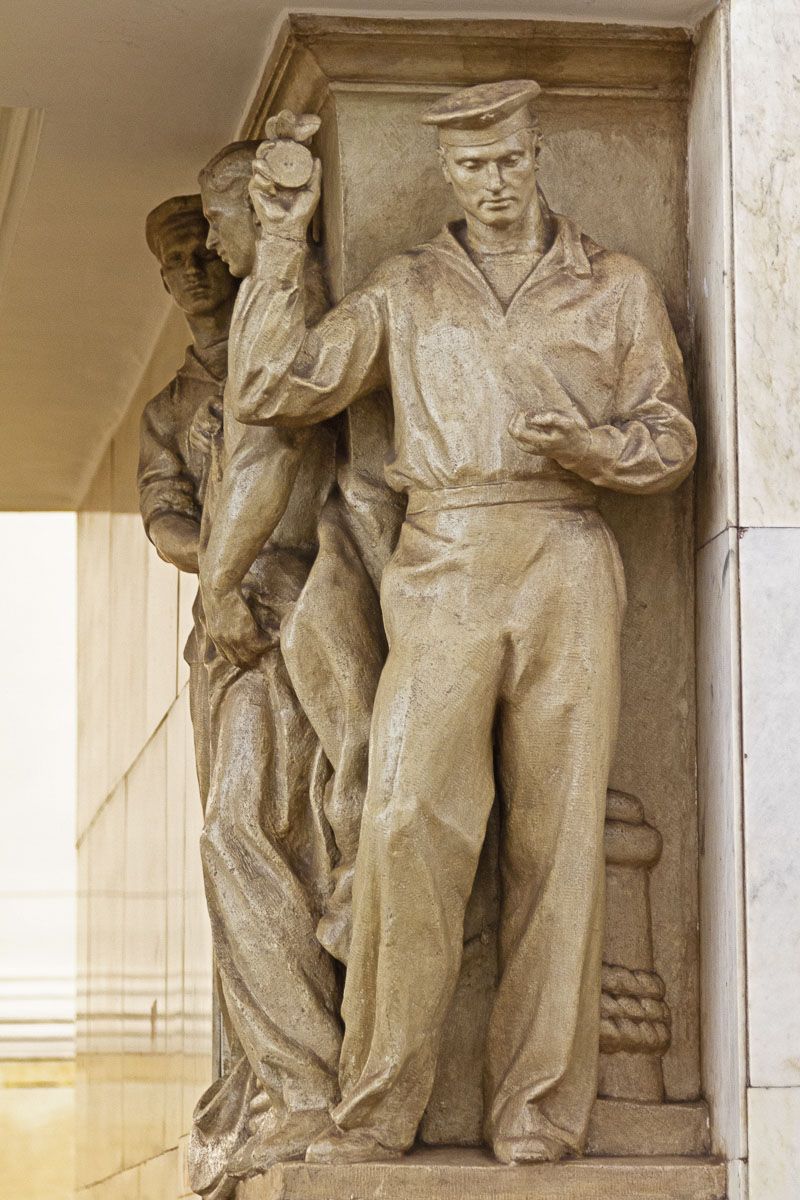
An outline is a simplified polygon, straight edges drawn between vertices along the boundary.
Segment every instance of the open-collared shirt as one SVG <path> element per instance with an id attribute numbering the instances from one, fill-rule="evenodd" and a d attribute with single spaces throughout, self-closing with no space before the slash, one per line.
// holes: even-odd
<path id="1" fill-rule="evenodd" d="M 432 241 L 389 259 L 310 330 L 306 328 L 301 282 L 305 249 L 302 243 L 268 234 L 262 237 L 255 271 L 239 301 L 231 342 L 229 398 L 240 421 L 301 427 L 329 418 L 369 391 L 386 385 L 391 389 L 395 418 L 394 447 L 385 472 L 393 489 L 414 493 L 501 485 L 590 483 L 623 491 L 656 492 L 677 485 L 691 470 L 696 449 L 681 355 L 658 287 L 649 273 L 633 259 L 598 246 L 565 217 L 553 215 L 555 238 L 504 307 L 450 225 Z M 560 461 L 526 452 L 507 431 L 515 414 L 530 411 L 578 413 L 592 431 L 579 460 Z"/>

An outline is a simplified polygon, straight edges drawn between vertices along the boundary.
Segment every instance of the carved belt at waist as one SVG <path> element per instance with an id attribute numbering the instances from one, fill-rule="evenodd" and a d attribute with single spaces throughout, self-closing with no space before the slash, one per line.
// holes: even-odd
<path id="1" fill-rule="evenodd" d="M 584 507 L 593 507 L 596 503 L 596 490 L 589 484 L 576 477 L 572 479 L 543 478 L 434 489 L 411 489 L 408 494 L 407 516 L 427 511 L 512 503 L 535 503 L 577 505 Z"/>

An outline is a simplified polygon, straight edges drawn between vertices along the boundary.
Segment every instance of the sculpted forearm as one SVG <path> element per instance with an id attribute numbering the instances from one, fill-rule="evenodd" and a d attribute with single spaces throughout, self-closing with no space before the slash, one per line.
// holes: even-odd
<path id="1" fill-rule="evenodd" d="M 285 435 L 269 428 L 250 428 L 241 439 L 227 467 L 210 538 L 202 557 L 200 574 L 203 591 L 221 595 L 238 587 L 260 551 L 271 536 L 285 512 L 300 464 L 305 439 L 303 435 Z"/>
<path id="2" fill-rule="evenodd" d="M 149 525 L 149 536 L 161 558 L 187 573 L 198 574 L 199 535 L 200 531 L 199 523 L 190 517 L 175 513 L 165 513 L 154 518 Z"/>
<path id="3" fill-rule="evenodd" d="M 254 428 L 247 431 L 228 463 L 208 545 L 201 556 L 200 583 L 208 629 L 216 645 L 230 661 L 242 667 L 253 664 L 278 637 L 277 621 L 268 628 L 258 624 L 242 592 L 242 583 L 248 571 L 277 526 L 287 506 L 299 467 L 304 439 L 295 437 L 291 439 L 275 430 Z"/>

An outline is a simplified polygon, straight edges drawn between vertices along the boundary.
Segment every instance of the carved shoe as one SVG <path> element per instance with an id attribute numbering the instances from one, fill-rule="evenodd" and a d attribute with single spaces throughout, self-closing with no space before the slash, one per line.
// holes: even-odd
<path id="1" fill-rule="evenodd" d="M 227 1168 L 227 1175 L 241 1179 L 263 1173 L 276 1163 L 302 1159 L 311 1143 L 330 1127 L 330 1116 L 327 1109 L 312 1109 L 290 1113 L 278 1124 L 257 1130 L 231 1158 Z"/>
<path id="2" fill-rule="evenodd" d="M 371 1133 L 365 1129 L 342 1130 L 331 1123 L 325 1132 L 309 1145 L 305 1158 L 306 1163 L 323 1164 L 345 1164 L 365 1162 L 381 1162 L 390 1161 L 401 1156 L 401 1152 L 386 1147 Z"/>
<path id="3" fill-rule="evenodd" d="M 570 1149 L 558 1139 L 542 1135 L 531 1134 L 512 1137 L 502 1137 L 495 1140 L 493 1150 L 495 1157 L 501 1162 L 509 1165 L 554 1162 L 559 1161 Z"/>

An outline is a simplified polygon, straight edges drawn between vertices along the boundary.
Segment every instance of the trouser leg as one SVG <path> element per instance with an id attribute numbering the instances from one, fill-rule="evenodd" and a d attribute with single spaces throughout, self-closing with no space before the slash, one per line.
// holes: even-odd
<path id="1" fill-rule="evenodd" d="M 607 530 L 593 513 L 581 521 L 561 521 L 537 567 L 530 625 L 512 631 L 514 651 L 499 714 L 499 765 L 502 796 L 500 981 L 489 1029 L 486 1052 L 488 1140 L 546 1134 L 579 1151 L 583 1145 L 597 1083 L 604 876 L 603 836 L 606 792 L 619 708 L 619 629 L 622 615 L 621 570 Z"/>
<path id="2" fill-rule="evenodd" d="M 297 604 L 282 626 L 282 649 L 294 689 L 322 745 L 334 772 L 326 793 L 325 811 L 336 845 L 337 858 L 333 872 L 333 889 L 317 934 L 330 953 L 346 963 L 350 937 L 353 873 L 366 791 L 369 732 L 375 694 L 386 651 L 385 639 L 377 594 L 338 509 L 331 502 L 320 524 L 318 554 Z"/>
<path id="3" fill-rule="evenodd" d="M 333 1116 L 342 1129 L 367 1129 L 388 1148 L 405 1149 L 412 1143 L 432 1088 L 441 1031 L 457 979 L 462 953 L 464 912 L 470 894 L 494 795 L 491 732 L 500 662 L 498 643 L 484 612 L 477 614 L 461 580 L 453 577 L 452 595 L 437 575 L 429 592 L 426 573 L 392 564 L 384 580 L 383 606 L 391 650 L 376 695 L 370 749 L 369 781 L 354 881 L 354 924 L 343 1006 L 346 1029 L 342 1055 L 342 1101 Z"/>
<path id="4" fill-rule="evenodd" d="M 276 746 L 276 724 L 265 700 L 268 691 L 260 668 L 244 672 L 223 666 L 213 689 L 215 760 L 205 826 L 200 842 L 216 958 L 228 1013 L 258 1081 L 278 1112 L 324 1107 L 333 1102 L 337 1093 L 336 1075 L 341 1031 L 336 1013 L 337 989 L 333 964 L 315 939 L 316 912 L 275 830 L 270 795 L 264 795 L 273 763 L 285 759 Z M 277 669 L 272 660 L 262 670 Z M 278 804 L 283 820 L 285 799 Z"/>

